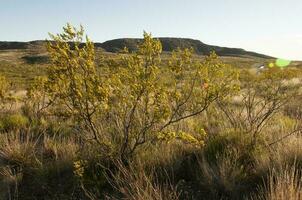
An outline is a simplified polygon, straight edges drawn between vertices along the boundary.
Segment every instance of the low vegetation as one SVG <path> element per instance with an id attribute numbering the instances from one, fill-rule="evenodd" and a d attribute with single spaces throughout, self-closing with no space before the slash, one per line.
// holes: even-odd
<path id="1" fill-rule="evenodd" d="M 10 77 L 0 76 L 0 199 L 118 199 L 149 200 L 208 199 L 280 199 L 297 200 L 302 198 L 301 189 L 302 155 L 301 140 L 301 69 L 292 66 L 287 68 L 267 67 L 256 72 L 253 68 L 238 68 L 222 61 L 214 52 L 201 59 L 196 59 L 193 49 L 179 49 L 170 54 L 165 54 L 163 59 L 161 42 L 144 32 L 144 39 L 137 45 L 137 51 L 129 52 L 127 48 L 111 58 L 96 52 L 93 42 L 85 36 L 82 26 L 78 29 L 68 24 L 60 34 L 50 35 L 51 39 L 47 44 L 48 60 L 49 64 L 39 76 L 34 76 L 27 82 L 26 95 L 18 95 Z M 42 57 L 24 57 L 29 62 L 39 63 Z"/>

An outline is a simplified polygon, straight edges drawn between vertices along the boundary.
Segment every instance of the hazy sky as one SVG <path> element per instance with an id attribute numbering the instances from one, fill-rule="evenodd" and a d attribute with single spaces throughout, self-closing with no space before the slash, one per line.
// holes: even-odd
<path id="1" fill-rule="evenodd" d="M 233 47 L 240 47 L 245 49 L 267 54 L 282 58 L 302 60 L 302 0 L 0 0 L 0 41 L 8 40 L 21 41 L 44 39 L 48 37 L 48 32 L 56 33 L 61 31 L 61 27 L 67 22 L 77 25 L 82 24 L 90 37 L 97 42 L 123 37 L 141 37 L 144 30 L 152 32 L 153 36 L 168 37 L 184 37 L 197 39 L 209 44 Z"/>

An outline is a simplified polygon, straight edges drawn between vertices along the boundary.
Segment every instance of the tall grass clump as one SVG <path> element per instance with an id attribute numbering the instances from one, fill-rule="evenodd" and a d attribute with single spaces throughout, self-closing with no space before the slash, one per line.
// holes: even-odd
<path id="1" fill-rule="evenodd" d="M 281 199 L 296 200 L 300 200 L 302 197 L 302 186 L 301 169 L 296 168 L 294 164 L 293 166 L 286 166 L 279 169 L 275 169 L 275 168 L 270 169 L 269 177 L 265 186 L 261 188 L 259 194 L 252 198 L 253 199 L 261 199 L 270 200 Z"/>
<path id="2" fill-rule="evenodd" d="M 133 164 L 128 167 L 124 166 L 122 162 L 118 161 L 117 160 L 116 165 L 118 172 L 110 175 L 113 175 L 108 178 L 113 187 L 119 192 L 121 196 L 120 198 L 123 198 L 131 200 L 174 200 L 178 200 L 180 195 L 175 186 L 168 182 L 164 183 L 161 183 L 157 181 L 156 173 L 155 169 L 147 171 L 139 166 L 135 167 Z M 120 199 L 115 197 L 114 199 Z"/>

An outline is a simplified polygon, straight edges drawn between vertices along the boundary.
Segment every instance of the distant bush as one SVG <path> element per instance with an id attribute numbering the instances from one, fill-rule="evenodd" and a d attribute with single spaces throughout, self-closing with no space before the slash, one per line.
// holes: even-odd
<path id="1" fill-rule="evenodd" d="M 300 91 L 299 92 L 300 85 L 291 83 L 292 79 L 298 76 L 295 70 L 289 69 L 269 68 L 259 74 L 253 74 L 246 70 L 242 70 L 239 78 L 241 90 L 239 95 L 236 100 L 229 98 L 218 102 L 219 107 L 225 115 L 226 118 L 234 129 L 239 130 L 252 135 L 253 139 L 253 143 L 255 143 L 262 131 L 275 114 L 281 112 L 284 106 L 288 104 L 291 100 L 299 95 Z"/>
<path id="2" fill-rule="evenodd" d="M 29 64 L 41 64 L 48 63 L 49 61 L 49 57 L 47 56 L 35 55 L 31 55 L 33 56 L 27 55 L 29 56 L 23 56 L 22 59 L 26 61 Z"/>
<path id="3" fill-rule="evenodd" d="M 8 90 L 9 84 L 6 78 L 0 74 L 0 107 L 2 102 L 3 103 L 4 100 L 7 94 Z"/>

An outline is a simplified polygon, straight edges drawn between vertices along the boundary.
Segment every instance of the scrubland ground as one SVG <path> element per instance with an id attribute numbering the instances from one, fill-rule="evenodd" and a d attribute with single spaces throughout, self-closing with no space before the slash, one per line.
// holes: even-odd
<path id="1" fill-rule="evenodd" d="M 31 65 L 7 60 L 1 63 L 0 92 L 0 189 L 0 199 L 132 199 L 138 200 L 189 199 L 280 199 L 295 200 L 302 199 L 302 146 L 301 123 L 302 117 L 301 86 L 302 70 L 296 66 L 266 68 L 258 73 L 247 58 L 244 67 L 240 68 L 240 63 L 235 63 L 236 58 L 225 58 L 223 63 L 215 54 L 197 59 L 189 49 L 161 56 L 161 44 L 146 33 L 138 53 L 123 53 L 95 60 L 93 44 L 88 40 L 84 47 L 78 48 L 76 42 L 82 42 L 83 32 L 67 25 L 62 35 L 54 35 L 47 48 L 50 59 L 48 65 L 40 64 L 44 67 L 41 71 L 37 63 Z M 75 42 L 75 47 L 71 47 L 69 41 Z"/>

